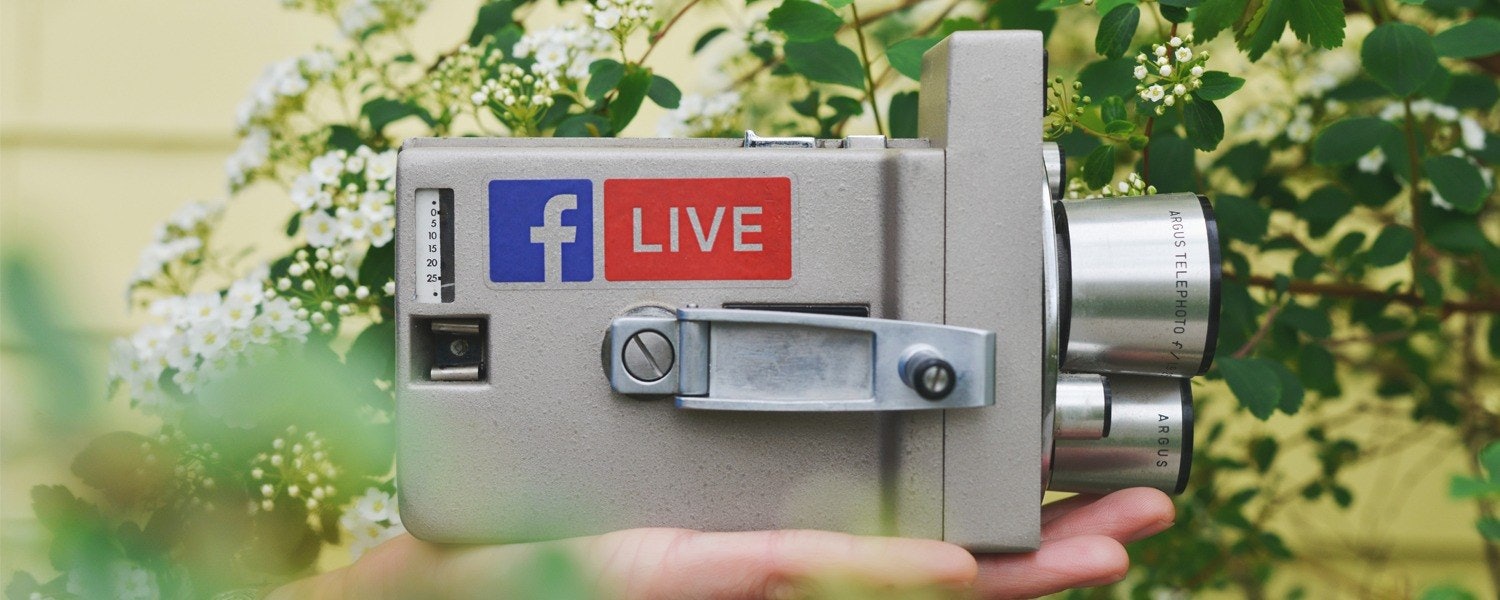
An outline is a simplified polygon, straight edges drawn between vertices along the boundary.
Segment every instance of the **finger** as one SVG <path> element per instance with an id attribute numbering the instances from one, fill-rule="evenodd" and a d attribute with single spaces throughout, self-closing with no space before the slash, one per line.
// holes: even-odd
<path id="1" fill-rule="evenodd" d="M 1128 556 L 1120 542 L 1109 537 L 1097 535 L 1081 535 L 1057 540 L 1045 541 L 1039 550 L 1030 554 L 982 556 L 979 562 L 979 573 L 973 584 L 977 597 L 988 599 L 1031 598 L 1079 587 L 1089 587 L 1113 583 L 1124 578 L 1129 564 Z"/>
<path id="2" fill-rule="evenodd" d="M 1097 500 L 1103 496 L 1092 494 L 1079 494 L 1074 496 L 1047 504 L 1043 506 L 1041 520 L 1045 524 L 1085 506 Z"/>
<path id="3" fill-rule="evenodd" d="M 1171 526 L 1175 518 L 1175 508 L 1167 495 L 1158 490 L 1147 488 L 1132 488 L 1115 492 L 1076 508 L 1045 523 L 1041 531 L 1043 540 L 1051 540 L 1086 534 L 1105 535 L 1125 543 L 1153 535 Z"/>
<path id="4" fill-rule="evenodd" d="M 282 587 L 272 598 L 485 598 L 526 595 L 524 582 L 536 582 L 543 557 L 562 554 L 579 586 L 598 597 L 655 599 L 694 598 L 752 599 L 794 596 L 799 586 L 821 576 L 840 575 L 865 584 L 884 587 L 967 586 L 978 572 L 974 557 L 960 547 L 938 541 L 867 537 L 816 531 L 705 533 L 674 529 L 640 529 L 554 542 L 473 547 L 441 547 L 402 536 L 371 551 L 350 567 Z"/>
<path id="5" fill-rule="evenodd" d="M 837 576 L 878 587 L 966 586 L 978 572 L 974 557 L 958 546 L 940 541 L 857 536 L 819 531 L 789 531 L 710 533 L 664 529 L 647 529 L 613 533 L 600 537 L 590 552 L 597 557 L 617 557 L 603 565 L 603 573 L 621 585 L 614 597 L 651 599 L 684 598 L 756 599 L 795 596 L 798 587 L 820 577 Z"/>

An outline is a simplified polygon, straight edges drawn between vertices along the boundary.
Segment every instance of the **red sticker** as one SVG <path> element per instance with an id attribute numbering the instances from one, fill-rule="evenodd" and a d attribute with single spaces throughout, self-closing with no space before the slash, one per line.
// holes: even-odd
<path id="1" fill-rule="evenodd" d="M 707 178 L 703 179 L 607 179 L 604 184 L 604 223 L 605 279 L 612 281 L 752 280 L 788 280 L 791 276 L 791 184 L 789 178 Z"/>

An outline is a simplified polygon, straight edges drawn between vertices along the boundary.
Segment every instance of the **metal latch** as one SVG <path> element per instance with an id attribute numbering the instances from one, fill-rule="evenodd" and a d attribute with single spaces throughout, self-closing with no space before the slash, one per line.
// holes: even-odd
<path id="1" fill-rule="evenodd" d="M 746 130 L 743 144 L 744 148 L 816 148 L 816 138 L 803 136 L 791 137 L 761 137 L 751 130 Z"/>
<path id="2" fill-rule="evenodd" d="M 751 310 L 684 308 L 673 314 L 618 316 L 610 325 L 607 371 L 613 390 L 626 394 L 675 396 L 678 408 L 755 411 L 876 411 L 969 408 L 994 404 L 994 332 L 927 323 L 817 314 Z"/>

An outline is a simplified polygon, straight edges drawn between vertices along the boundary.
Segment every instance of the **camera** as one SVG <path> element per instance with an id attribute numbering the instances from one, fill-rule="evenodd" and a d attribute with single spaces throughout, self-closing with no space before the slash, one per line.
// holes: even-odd
<path id="1" fill-rule="evenodd" d="M 653 525 L 729 531 L 797 527 L 948 540 L 979 552 L 1027 551 L 1039 547 L 1043 491 L 1105 492 L 1139 485 L 1179 493 L 1189 473 L 1192 437 L 1191 378 L 1209 368 L 1215 346 L 1220 270 L 1215 220 L 1208 203 L 1194 193 L 1062 201 L 1064 157 L 1042 138 L 1045 59 L 1040 32 L 956 32 L 924 55 L 917 139 L 859 135 L 831 140 L 746 134 L 743 139 L 412 139 L 399 152 L 397 250 L 397 450 L 402 519 L 414 536 L 435 542 L 486 543 L 557 538 Z"/>

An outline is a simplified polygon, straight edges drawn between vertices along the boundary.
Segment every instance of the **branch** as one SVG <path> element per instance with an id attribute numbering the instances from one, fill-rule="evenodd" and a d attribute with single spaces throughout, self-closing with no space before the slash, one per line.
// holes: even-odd
<path id="1" fill-rule="evenodd" d="M 1414 307 L 1421 307 L 1426 304 L 1420 296 L 1412 292 L 1396 293 L 1370 288 L 1355 284 L 1335 283 L 1323 283 L 1293 280 L 1289 283 L 1288 291 L 1293 294 L 1316 295 L 1339 298 L 1380 300 L 1399 303 Z M 1479 313 L 1500 314 L 1500 298 L 1483 298 L 1478 300 L 1462 301 L 1446 301 L 1442 303 L 1441 310 L 1444 317 L 1454 313 Z M 1245 277 L 1225 272 L 1224 278 L 1242 282 L 1249 286 L 1266 289 L 1278 289 L 1275 279 L 1263 276 L 1253 276 Z"/>
<path id="2" fill-rule="evenodd" d="M 1243 358 L 1251 352 L 1267 334 L 1274 323 L 1276 317 L 1285 305 L 1277 303 L 1268 310 L 1261 325 L 1255 333 L 1238 349 L 1232 355 L 1233 358 Z"/>
<path id="3" fill-rule="evenodd" d="M 868 54 L 866 42 L 856 2 L 851 2 L 850 6 L 854 20 L 854 28 L 858 40 L 860 56 L 863 63 L 865 78 L 867 86 L 867 96 L 878 133 L 885 136 L 886 131 L 881 118 L 877 101 L 875 97 L 876 84 L 873 72 L 873 67 Z"/>
<path id="4" fill-rule="evenodd" d="M 648 41 L 648 47 L 636 63 L 643 65 L 657 46 L 659 42 L 688 11 L 698 4 L 702 0 L 690 0 L 680 9 L 671 18 L 662 29 L 650 35 Z"/>

